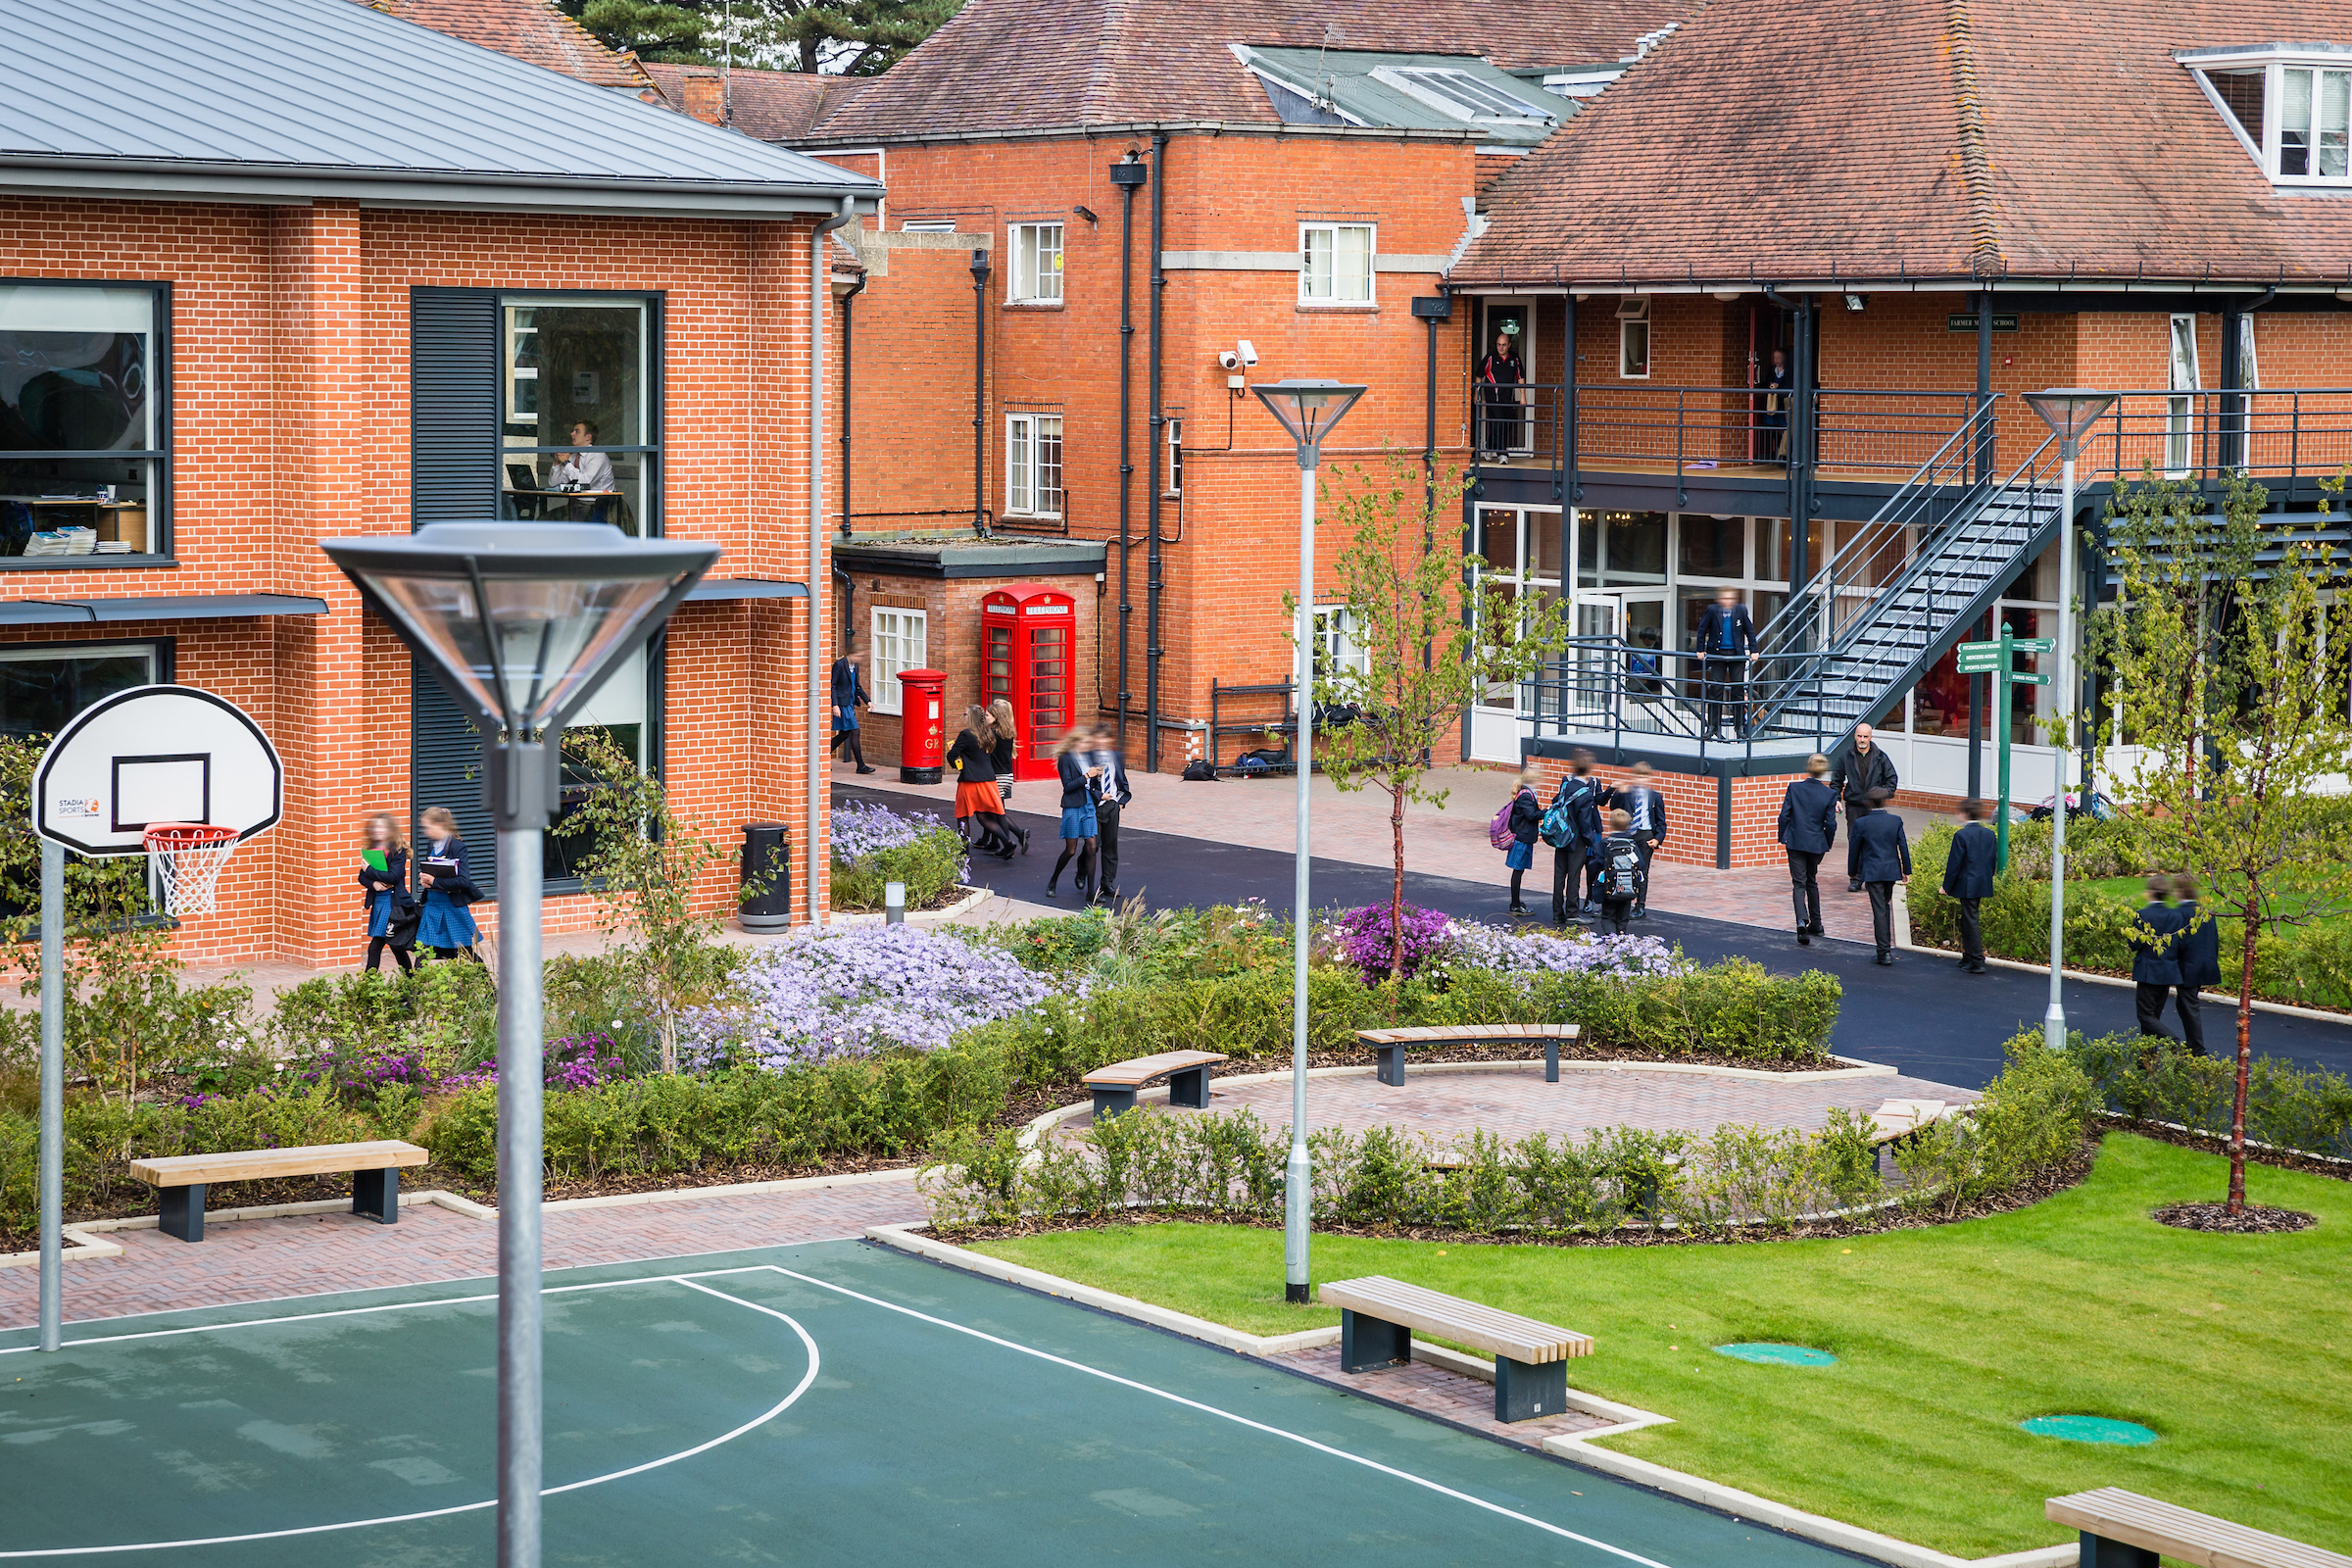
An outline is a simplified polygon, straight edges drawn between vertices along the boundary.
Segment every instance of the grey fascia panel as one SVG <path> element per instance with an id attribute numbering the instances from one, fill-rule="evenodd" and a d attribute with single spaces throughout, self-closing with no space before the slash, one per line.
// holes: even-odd
<path id="1" fill-rule="evenodd" d="M 71 607 L 86 612 L 88 618 L 96 622 L 327 614 L 330 608 L 324 600 L 314 597 L 264 593 L 106 598 L 74 602 Z"/>
<path id="2" fill-rule="evenodd" d="M 1088 540 L 1059 545 L 1045 543 L 1018 546 L 943 543 L 930 546 L 858 548 L 856 544 L 835 544 L 831 555 L 844 570 L 870 575 L 959 580 L 1095 575 L 1105 568 L 1108 545 Z"/>
<path id="3" fill-rule="evenodd" d="M 747 219 L 837 214 L 843 197 L 852 198 L 858 213 L 874 213 L 882 187 L 860 177 L 838 186 L 576 178 L 493 174 L 435 176 L 403 170 L 378 176 L 347 171 L 289 168 L 281 172 L 251 165 L 142 167 L 114 163 L 0 156 L 0 192 L 47 196 L 62 192 L 126 199 L 222 200 L 261 205 L 301 205 L 323 199 L 353 200 L 366 207 L 545 213 L 740 218 Z"/>
<path id="4" fill-rule="evenodd" d="M 86 623 L 94 618 L 84 607 L 75 604 L 36 601 L 0 601 L 0 624 L 32 624 Z"/>
<path id="5" fill-rule="evenodd" d="M 690 591 L 684 602 L 689 604 L 756 600 L 800 599 L 808 597 L 808 586 L 803 582 L 750 578 L 704 579 Z"/>

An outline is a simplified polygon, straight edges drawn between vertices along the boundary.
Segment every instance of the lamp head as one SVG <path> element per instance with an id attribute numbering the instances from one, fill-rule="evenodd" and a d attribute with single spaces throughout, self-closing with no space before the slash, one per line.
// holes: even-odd
<path id="1" fill-rule="evenodd" d="M 1300 468 L 1312 469 L 1318 466 L 1320 443 L 1368 389 L 1365 385 L 1345 383 L 1325 378 L 1288 378 L 1254 387 L 1252 391 L 1294 440 Z"/>
<path id="2" fill-rule="evenodd" d="M 411 534 L 321 540 L 319 545 L 414 650 L 427 658 L 444 685 L 485 731 L 527 739 L 562 724 L 579 708 L 612 664 L 649 639 L 718 557 L 718 546 L 689 541 L 634 539 L 605 524 L 436 523 Z"/>
<path id="3" fill-rule="evenodd" d="M 2037 393 L 2026 393 L 2024 399 L 2061 439 L 2063 453 L 2074 455 L 2083 434 L 2104 416 L 2118 400 L 2118 394 L 2083 388 L 2049 388 Z"/>

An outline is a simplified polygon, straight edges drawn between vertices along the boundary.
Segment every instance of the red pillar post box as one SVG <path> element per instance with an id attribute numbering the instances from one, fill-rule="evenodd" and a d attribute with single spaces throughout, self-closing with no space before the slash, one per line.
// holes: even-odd
<path id="1" fill-rule="evenodd" d="M 901 780 L 907 783 L 930 784 L 942 781 L 946 745 L 944 734 L 944 690 L 947 672 L 935 669 L 914 669 L 900 672 L 897 677 L 902 682 L 902 744 Z"/>

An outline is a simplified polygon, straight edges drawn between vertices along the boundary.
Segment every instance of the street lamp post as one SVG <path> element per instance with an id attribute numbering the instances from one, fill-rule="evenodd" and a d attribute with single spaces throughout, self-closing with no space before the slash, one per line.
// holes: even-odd
<path id="1" fill-rule="evenodd" d="M 2050 964 L 2048 1000 L 2044 1016 L 2045 1046 L 2052 1050 L 2064 1050 L 2068 1036 L 2063 1001 L 2064 857 L 2068 818 L 2067 792 L 2070 757 L 2080 696 L 2073 598 L 2076 586 L 2074 511 L 2077 462 L 2082 436 L 2116 403 L 2116 395 L 2087 389 L 2050 388 L 2024 398 L 2059 437 L 2062 457 L 2061 503 L 2059 514 L 2060 574 L 2055 650 L 2057 668 L 2053 675 L 2061 722 L 2055 745 L 2051 861 Z M 2006 681 L 2009 672 L 2002 670 L 1995 678 Z"/>
<path id="2" fill-rule="evenodd" d="M 1310 858 L 1309 830 L 1310 741 L 1312 726 L 1312 612 L 1313 609 L 1315 487 L 1321 442 L 1368 388 L 1325 379 L 1287 379 L 1251 389 L 1294 440 L 1300 476 L 1299 579 L 1297 604 L 1293 760 L 1297 779 L 1294 911 L 1294 1072 L 1291 1145 L 1286 1169 L 1285 1269 L 1287 1300 L 1298 1304 L 1309 1301 L 1308 1238 L 1312 1169 L 1306 1141 L 1307 998 Z"/>
<path id="3" fill-rule="evenodd" d="M 320 540 L 320 547 L 429 667 L 483 735 L 487 804 L 496 825 L 499 903 L 498 1046 L 499 1283 L 498 1562 L 501 1568 L 537 1568 L 540 1558 L 541 1427 L 541 1241 L 543 1034 L 540 905 L 544 837 L 561 782 L 561 730 L 613 665 L 648 640 L 719 556 L 715 544 L 633 539 L 604 524 L 438 523 L 406 535 Z"/>

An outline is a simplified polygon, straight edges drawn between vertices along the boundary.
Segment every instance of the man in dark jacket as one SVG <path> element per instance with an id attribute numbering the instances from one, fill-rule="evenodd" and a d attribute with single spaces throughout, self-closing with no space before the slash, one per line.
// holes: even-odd
<path id="1" fill-rule="evenodd" d="M 1984 804 L 1973 797 L 1960 803 L 1965 823 L 1953 839 L 1946 860 L 1941 891 L 1958 903 L 1962 952 L 1959 966 L 1964 972 L 1979 975 L 1986 973 L 1979 908 L 1983 900 L 1993 895 L 1998 844 L 1995 833 L 1983 823 Z"/>
<path id="2" fill-rule="evenodd" d="M 2181 968 L 2176 940 L 2183 925 L 2179 913 L 2166 901 L 2171 890 L 2171 879 L 2161 873 L 2151 873 L 2144 882 L 2148 901 L 2123 934 L 2133 955 L 2136 1019 L 2141 1036 L 2171 1040 L 2175 1038 L 2162 1026 L 2162 1014 L 2172 989 L 2181 982 Z"/>
<path id="3" fill-rule="evenodd" d="M 2183 872 L 2174 878 L 2174 893 L 2179 902 L 2175 912 L 2182 927 L 2175 940 L 2180 973 L 2176 993 L 2176 1008 L 2187 1047 L 2197 1054 L 2205 1054 L 2201 1019 L 2201 988 L 2221 984 L 2218 923 L 2198 906 L 2196 881 Z"/>
<path id="4" fill-rule="evenodd" d="M 1640 888 L 1632 912 L 1634 919 L 1646 916 L 1646 894 L 1652 858 L 1658 846 L 1664 842 L 1668 831 L 1665 798 L 1654 785 L 1654 771 L 1650 763 L 1642 760 L 1633 765 L 1631 785 L 1614 796 L 1613 805 L 1627 811 L 1641 862 Z"/>
<path id="5" fill-rule="evenodd" d="M 1572 754 L 1571 770 L 1555 792 L 1553 807 L 1564 808 L 1571 833 L 1567 843 L 1554 846 L 1553 920 L 1556 924 L 1589 923 L 1595 909 L 1587 894 L 1586 885 L 1593 874 L 1591 859 L 1605 831 L 1600 818 L 1601 795 L 1599 783 L 1592 777 L 1592 753 L 1581 749 Z"/>
<path id="6" fill-rule="evenodd" d="M 1850 829 L 1855 836 L 1854 850 L 1863 883 L 1868 888 L 1879 965 L 1892 966 L 1892 890 L 1895 882 L 1907 879 L 1913 866 L 1901 818 L 1886 808 L 1888 797 L 1886 791 L 1874 790 L 1865 798 L 1863 813 L 1851 819 Z"/>
<path id="7" fill-rule="evenodd" d="M 1698 627 L 1696 644 L 1705 698 L 1705 716 L 1708 739 L 1717 739 L 1728 716 L 1736 735 L 1744 735 L 1746 714 L 1746 674 L 1756 656 L 1756 629 L 1747 607 L 1740 600 L 1738 590 L 1728 586 L 1718 590 L 1716 601 L 1704 613 Z"/>
<path id="8" fill-rule="evenodd" d="M 1779 816 L 1777 836 L 1788 856 L 1798 945 L 1810 946 L 1812 936 L 1827 934 L 1822 924 L 1817 870 L 1822 858 L 1833 848 L 1837 831 L 1838 794 L 1824 779 L 1831 766 L 1828 757 L 1817 753 L 1808 760 L 1807 777 L 1791 784 L 1786 792 Z"/>
<path id="9" fill-rule="evenodd" d="M 1866 723 L 1856 728 L 1852 747 L 1839 761 L 1831 781 L 1845 806 L 1849 835 L 1848 866 L 1849 892 L 1860 891 L 1865 880 L 1858 866 L 1862 844 L 1853 831 L 1872 790 L 1883 790 L 1890 800 L 1899 788 L 1898 775 L 1889 756 L 1875 744 L 1875 730 Z"/>

